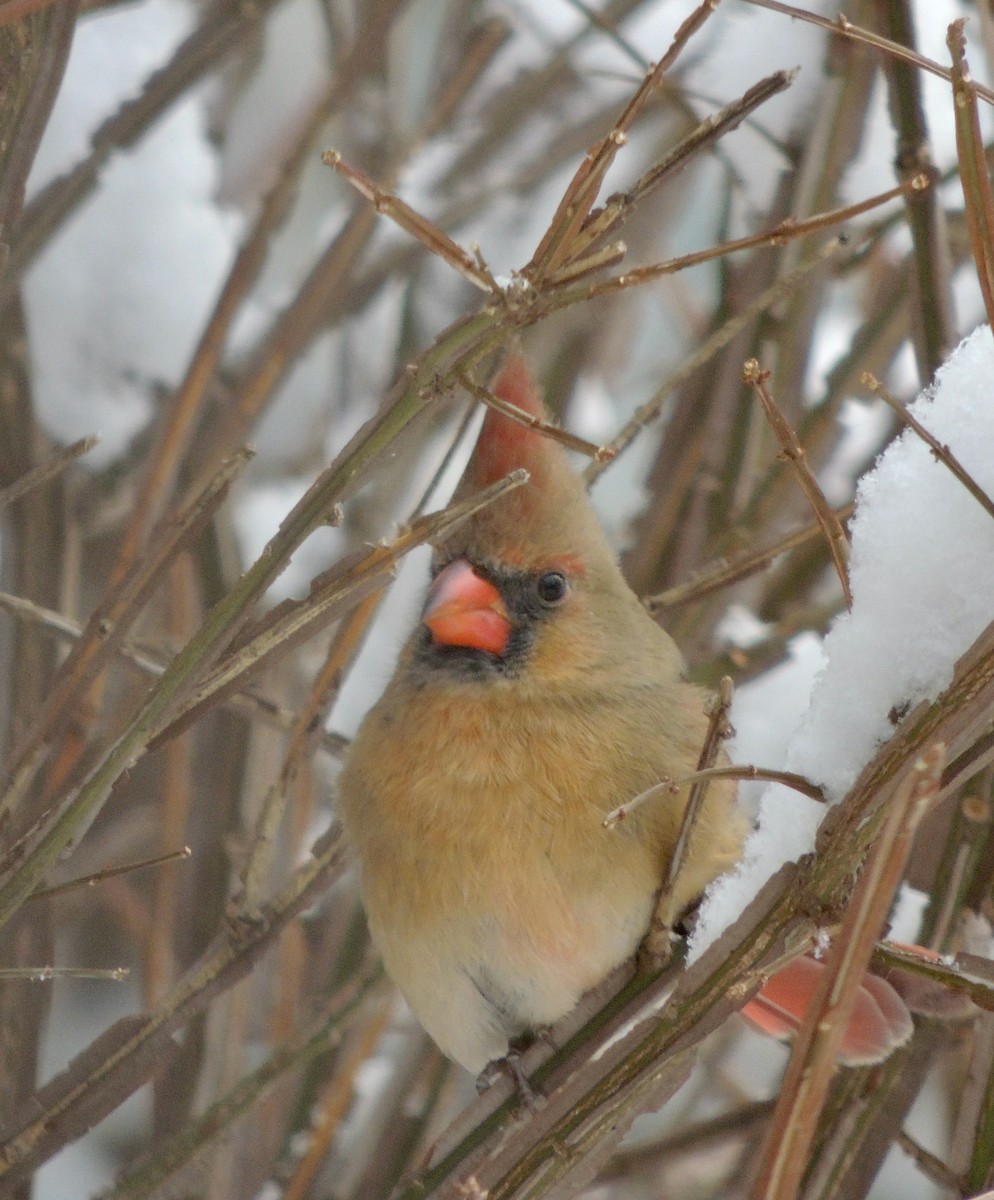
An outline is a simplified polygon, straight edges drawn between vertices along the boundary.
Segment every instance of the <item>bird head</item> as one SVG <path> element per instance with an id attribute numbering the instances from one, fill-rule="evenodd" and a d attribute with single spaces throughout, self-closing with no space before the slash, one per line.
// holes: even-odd
<path id="1" fill-rule="evenodd" d="M 421 645 L 426 659 L 469 674 L 520 678 L 526 665 L 533 677 L 561 681 L 577 670 L 589 670 L 602 659 L 618 657 L 607 649 L 620 631 L 649 620 L 626 584 L 580 478 L 560 445 L 541 432 L 489 408 L 479 438 L 454 496 L 462 500 L 520 468 L 527 469 L 529 480 L 479 511 L 436 548 L 435 573 L 422 616 Z M 505 364 L 491 387 L 494 394 L 535 418 L 548 419 L 540 393 L 523 359 L 514 354 Z"/>

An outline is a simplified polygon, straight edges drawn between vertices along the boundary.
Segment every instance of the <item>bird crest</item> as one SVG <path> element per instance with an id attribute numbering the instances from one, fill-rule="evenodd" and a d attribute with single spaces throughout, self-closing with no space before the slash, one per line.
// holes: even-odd
<path id="1" fill-rule="evenodd" d="M 463 525 L 441 550 L 444 557 L 461 554 L 476 562 L 497 562 L 527 570 L 574 563 L 578 571 L 600 562 L 610 571 L 617 571 L 614 556 L 603 534 L 580 475 L 571 464 L 563 447 L 540 431 L 490 407 L 454 498 L 459 501 L 502 479 L 514 469 L 525 468 L 530 481 L 494 501 Z M 549 420 L 539 388 L 521 354 L 511 353 L 490 387 L 493 394 L 539 421 Z"/>

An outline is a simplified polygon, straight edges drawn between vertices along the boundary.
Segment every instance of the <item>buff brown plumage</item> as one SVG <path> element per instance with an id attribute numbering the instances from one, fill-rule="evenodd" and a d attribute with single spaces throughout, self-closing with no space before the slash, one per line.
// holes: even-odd
<path id="1" fill-rule="evenodd" d="M 560 445 L 490 409 L 457 495 L 467 495 L 523 465 L 530 481 L 481 512 L 437 551 L 436 591 L 462 571 L 467 598 L 466 624 L 490 630 L 459 646 L 451 603 L 444 633 L 432 632 L 434 595 L 430 592 L 425 619 L 405 646 L 393 678 L 357 735 L 340 783 L 340 814 L 360 865 L 362 891 L 371 931 L 389 972 L 432 1037 L 452 1057 L 475 1072 L 506 1051 L 509 1037 L 556 1020 L 587 990 L 634 953 L 643 935 L 679 828 L 686 792 L 644 806 L 616 830 L 602 827 L 606 813 L 662 779 L 684 776 L 695 768 L 707 725 L 702 693 L 684 679 L 681 655 L 628 588 L 583 487 Z M 736 861 L 748 828 L 728 784 L 711 788 L 678 885 L 677 905 L 694 900 L 713 878 Z M 512 357 L 493 386 L 498 395 L 533 414 L 545 415 L 524 361 Z M 507 638 L 501 650 L 492 630 L 503 623 Z M 564 580 L 563 598 L 551 598 Z"/>
<path id="2" fill-rule="evenodd" d="M 688 790 L 662 794 L 607 830 L 605 815 L 664 779 L 682 779 L 696 769 L 707 726 L 704 694 L 685 679 L 681 654 L 628 587 L 579 477 L 559 444 L 490 408 L 455 498 L 462 499 L 523 466 L 530 480 L 479 512 L 436 549 L 434 577 L 419 625 L 407 643 L 389 685 L 360 727 L 340 780 L 338 810 L 357 862 L 370 931 L 390 974 L 429 1033 L 448 1056 L 475 1072 L 506 1053 L 509 1039 L 565 1016 L 584 993 L 635 953 L 645 933 L 680 827 Z M 749 827 L 728 780 L 710 786 L 673 893 L 675 911 L 687 906 L 739 858 Z M 752 1006 L 759 1026 L 779 1037 L 797 1026 L 818 965 L 792 968 Z M 545 418 L 543 403 L 523 359 L 511 357 L 494 383 L 494 393 L 533 416 Z M 852 1039 L 862 1062 L 882 1057 L 911 1032 L 906 1011 L 890 1026 L 868 998 L 869 1030 Z"/>

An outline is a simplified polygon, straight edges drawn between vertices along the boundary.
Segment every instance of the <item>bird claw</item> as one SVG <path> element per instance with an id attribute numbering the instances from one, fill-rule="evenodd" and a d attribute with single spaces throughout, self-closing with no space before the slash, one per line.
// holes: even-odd
<path id="1" fill-rule="evenodd" d="M 521 1050 L 514 1046 L 510 1046 L 506 1055 L 487 1064 L 477 1079 L 477 1090 L 481 1093 L 491 1086 L 502 1075 L 510 1078 L 523 1105 L 532 1116 L 544 1108 L 547 1102 L 546 1097 L 533 1087 L 525 1074 L 521 1064 Z"/>
<path id="2" fill-rule="evenodd" d="M 660 971 L 668 965 L 673 955 L 674 944 L 678 939 L 677 934 L 669 925 L 653 924 L 637 951 L 636 958 L 636 969 L 641 974 L 651 974 Z"/>

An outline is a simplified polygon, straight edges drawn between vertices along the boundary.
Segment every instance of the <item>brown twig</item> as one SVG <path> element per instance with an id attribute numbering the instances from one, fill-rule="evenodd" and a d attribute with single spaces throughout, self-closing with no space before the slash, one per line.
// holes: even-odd
<path id="1" fill-rule="evenodd" d="M 40 889 L 31 895 L 30 900 L 47 899 L 58 896 L 83 888 L 91 888 L 109 879 L 178 861 L 188 859 L 191 853 L 189 845 L 178 849 L 131 863 L 114 866 L 105 867 L 93 873 L 56 885 Z"/>
<path id="2" fill-rule="evenodd" d="M 91 450 L 99 443 L 99 437 L 92 435 L 75 442 L 45 462 L 34 468 L 8 486 L 0 489 L 0 510 L 34 489 L 46 483 L 61 473 L 77 459 Z"/>
<path id="3" fill-rule="evenodd" d="M 753 389 L 760 400 L 768 421 L 782 448 L 782 455 L 794 468 L 800 486 L 808 500 L 826 537 L 834 564 L 842 586 L 847 606 L 851 608 L 852 600 L 848 578 L 849 545 L 843 526 L 825 497 L 807 462 L 804 450 L 770 393 L 766 385 L 770 372 L 763 371 L 756 359 L 749 359 L 744 366 L 744 380 Z"/>
<path id="4" fill-rule="evenodd" d="M 925 1177 L 952 1195 L 962 1194 L 963 1181 L 936 1155 L 927 1150 L 904 1130 L 900 1130 L 897 1135 L 896 1143 L 912 1160 Z M 984 1200 L 981 1196 L 975 1200 Z"/>
<path id="5" fill-rule="evenodd" d="M 0 592 L 0 609 L 41 627 L 61 637 L 74 641 L 82 637 L 86 627 L 84 623 L 20 597 Z M 297 715 L 268 697 L 248 691 L 231 696 L 225 704 L 248 718 L 260 720 L 273 727 L 285 731 L 293 725 Z M 126 640 L 115 648 L 120 660 L 145 675 L 160 677 L 167 668 L 169 660 L 167 654 L 135 645 Z M 341 743 L 329 734 L 325 734 L 321 743 L 326 751 L 336 756 L 341 753 Z"/>
<path id="6" fill-rule="evenodd" d="M 99 1194 L 99 1200 L 143 1200 L 184 1166 L 195 1159 L 254 1105 L 288 1072 L 312 1062 L 337 1046 L 349 1024 L 367 998 L 379 974 L 368 971 L 330 998 L 316 1017 L 310 1020 L 279 1046 L 262 1064 L 242 1078 L 198 1117 L 187 1124 L 143 1161 L 131 1162 L 114 1185 Z"/>
<path id="7" fill-rule="evenodd" d="M 907 220 L 912 239 L 916 297 L 914 342 L 922 384 L 928 383 L 957 342 L 947 221 L 937 186 L 939 175 L 933 161 L 922 94 L 923 76 L 917 67 L 898 57 L 886 55 L 884 61 L 890 107 L 897 137 L 896 169 L 902 181 L 923 173 L 934 185 L 926 189 L 914 190 L 906 194 Z M 880 8 L 880 16 L 897 43 L 911 47 L 916 39 L 911 0 L 891 0 Z"/>
<path id="8" fill-rule="evenodd" d="M 641 84 L 625 106 L 610 132 L 590 150 L 568 186 L 551 221 L 532 258 L 521 273 L 532 285 L 539 286 L 568 263 L 573 255 L 584 254 L 586 247 L 578 247 L 577 238 L 595 203 L 605 176 L 621 147 L 626 143 L 629 129 L 690 39 L 713 13 L 715 6 L 714 0 L 704 0 L 679 27 L 667 51 L 658 62 L 648 70 Z"/>
<path id="9" fill-rule="evenodd" d="M 968 1071 L 958 1107 L 950 1152 L 951 1162 L 959 1171 L 962 1182 L 960 1193 L 972 1196 L 993 1184 L 991 1148 L 994 1137 L 994 1012 L 983 1013 L 976 1023 Z"/>
<path id="10" fill-rule="evenodd" d="M 711 360 L 763 314 L 804 283 L 812 273 L 836 255 L 843 243 L 837 238 L 829 241 L 796 269 L 766 288 L 748 304 L 743 306 L 725 320 L 663 384 L 646 403 L 640 406 L 608 446 L 617 455 L 629 447 L 643 428 L 658 418 L 668 398 L 684 385 L 692 375 Z M 609 464 L 609 460 L 603 463 L 590 463 L 585 470 L 584 477 L 591 484 Z"/>
<path id="11" fill-rule="evenodd" d="M 344 672 L 354 656 L 382 598 L 382 589 L 376 589 L 365 597 L 343 623 L 330 645 L 323 664 L 313 679 L 307 698 L 300 707 L 278 775 L 268 789 L 260 808 L 246 862 L 240 873 L 244 905 L 250 909 L 259 904 L 265 895 L 268 872 L 271 866 L 273 845 L 284 813 L 291 786 L 314 744 L 338 693 Z"/>
<path id="12" fill-rule="evenodd" d="M 25 785 L 25 773 L 41 763 L 37 753 L 50 743 L 68 712 L 73 711 L 93 680 L 120 643 L 175 557 L 203 528 L 227 496 L 232 480 L 244 469 L 252 455 L 245 451 L 231 458 L 201 491 L 195 493 L 182 509 L 163 522 L 146 557 L 134 564 L 126 579 L 98 605 L 51 685 L 42 711 L 37 715 L 29 735 L 13 756 L 8 769 L 7 788 L 0 800 L 0 810 L 10 806 L 11 800 Z"/>
<path id="13" fill-rule="evenodd" d="M 79 0 L 65 0 L 53 12 L 38 16 L 28 13 L 21 14 L 19 27 L 10 29 L 7 22 L 0 23 L 0 51 L 4 59 L 4 102 L 0 118 L 0 268 L 7 272 L 15 231 L 19 234 L 27 180 L 61 83 L 68 59 L 79 8 Z"/>
<path id="14" fill-rule="evenodd" d="M 932 454 L 937 461 L 942 463 L 977 501 L 990 516 L 994 517 L 994 501 L 980 486 L 947 446 L 939 442 L 875 376 L 868 372 L 864 372 L 860 380 L 876 395 L 880 396 L 895 413 L 903 424 L 907 426 L 929 447 Z"/>
<path id="15" fill-rule="evenodd" d="M 740 238 L 726 241 L 699 251 L 676 257 L 659 263 L 633 268 L 620 275 L 590 285 L 584 294 L 590 298 L 606 295 L 637 286 L 642 286 L 657 279 L 743 250 L 780 245 L 789 240 L 801 238 L 842 223 L 903 195 L 909 189 L 929 187 L 928 179 L 921 174 L 908 184 L 903 184 L 860 202 L 825 212 L 806 219 L 787 218 L 770 229 Z M 575 302 L 571 295 L 568 302 Z"/>
<path id="16" fill-rule="evenodd" d="M 756 1137 L 768 1121 L 773 1109 L 773 1101 L 764 1099 L 752 1102 L 710 1118 L 694 1121 L 661 1137 L 658 1141 L 623 1147 L 601 1177 L 602 1181 L 625 1180 L 629 1173 L 644 1166 L 658 1171 L 667 1161 L 685 1156 L 693 1158 L 712 1148 L 719 1150 L 744 1139 Z"/>
<path id="17" fill-rule="evenodd" d="M 705 567 L 693 578 L 653 596 L 646 597 L 643 602 L 650 613 L 662 612 L 693 603 L 766 569 L 778 557 L 824 536 L 823 527 L 816 521 L 776 539 L 767 546 L 743 554 L 728 561 L 722 560 Z M 855 510 L 855 503 L 850 503 L 834 510 L 836 518 L 841 522 L 848 520 Z"/>
<path id="18" fill-rule="evenodd" d="M 126 980 L 130 974 L 130 968 L 126 966 L 109 968 L 65 967 L 47 965 L 38 967 L 0 968 L 0 980 L 27 980 L 31 982 L 44 982 L 60 978 L 92 979 L 119 982 Z"/>
<path id="19" fill-rule="evenodd" d="M 777 0 L 747 0 L 747 2 L 817 26 L 834 35 L 857 41 L 912 64 L 920 69 L 951 82 L 951 73 L 949 69 L 907 47 L 855 24 L 841 13 L 835 21 Z M 994 91 L 975 83 L 976 94 L 990 103 L 994 103 Z"/>
<path id="20" fill-rule="evenodd" d="M 536 431 L 569 449 L 577 451 L 597 462 L 609 461 L 613 454 L 609 449 L 588 441 L 564 429 L 525 411 L 496 395 L 470 378 L 466 372 L 460 372 L 459 380 L 463 387 L 479 401 L 525 427 Z"/>
<path id="21" fill-rule="evenodd" d="M 805 776 L 792 772 L 749 765 L 732 764 L 727 766 L 715 767 L 697 771 L 676 781 L 679 786 L 701 780 L 727 779 L 745 782 L 754 782 L 759 781 L 776 783 L 820 803 L 825 803 L 827 798 L 823 789 Z"/>
<path id="22" fill-rule="evenodd" d="M 908 976 L 917 977 L 940 986 L 944 990 L 966 996 L 979 1010 L 994 1011 L 994 972 L 990 960 L 964 952 L 951 956 L 935 958 L 918 949 L 882 940 L 874 950 L 874 962 L 876 966 Z"/>
<path id="23" fill-rule="evenodd" d="M 777 783 L 823 804 L 826 800 L 823 789 L 805 777 L 796 773 L 749 765 L 732 764 L 725 766 L 704 768 L 677 779 L 666 779 L 612 810 L 602 821 L 604 828 L 612 828 L 626 820 L 636 808 L 662 795 L 674 794 L 687 785 L 723 779 L 745 782 L 761 781 Z"/>
<path id="24" fill-rule="evenodd" d="M 570 5 L 583 15 L 592 27 L 606 35 L 631 61 L 643 73 L 649 69 L 649 64 L 646 59 L 631 42 L 619 30 L 617 21 L 610 19 L 582 0 L 566 0 Z"/>
<path id="25" fill-rule="evenodd" d="M 114 573 L 117 577 L 128 567 L 147 537 L 150 527 L 168 503 L 221 360 L 231 326 L 264 266 L 272 235 L 287 215 L 294 198 L 300 173 L 317 134 L 340 99 L 348 81 L 352 79 L 351 59 L 344 59 L 334 81 L 316 103 L 285 158 L 275 183 L 264 196 L 254 223 L 239 248 L 181 382 L 169 402 L 143 472 L 132 513 L 120 542 Z"/>
<path id="26" fill-rule="evenodd" d="M 922 753 L 891 802 L 884 826 L 855 887 L 840 930 L 830 950 L 823 979 L 801 1025 L 760 1160 L 752 1193 L 753 1200 L 796 1200 L 819 1118 L 832 1076 L 837 1069 L 837 1055 L 859 986 L 903 873 L 916 828 L 938 793 L 946 748 L 939 743 Z"/>
<path id="27" fill-rule="evenodd" d="M 479 261 L 460 246 L 433 222 L 419 213 L 394 193 L 382 188 L 357 168 L 345 162 L 338 151 L 330 149 L 322 153 L 322 162 L 331 167 L 362 195 L 372 203 L 376 212 L 387 216 L 406 232 L 424 245 L 429 251 L 442 259 L 454 270 L 487 294 L 493 294 L 495 287 L 492 277 Z"/>
<path id="28" fill-rule="evenodd" d="M 953 62 L 951 77 L 953 93 L 957 151 L 965 206 L 964 212 L 979 283 L 989 323 L 994 323 L 994 204 L 980 127 L 977 100 L 980 89 L 971 76 L 965 53 L 965 19 L 959 19 L 949 26 L 947 42 Z"/>
<path id="29" fill-rule="evenodd" d="M 349 1046 L 346 1060 L 332 1078 L 328 1080 L 318 1101 L 312 1123 L 310 1143 L 283 1190 L 283 1200 L 304 1200 L 338 1129 L 353 1100 L 356 1073 L 371 1056 L 388 1023 L 390 1016 L 389 1009 L 385 1009 L 362 1030 L 353 1045 Z"/>
<path id="30" fill-rule="evenodd" d="M 956 802 L 922 921 L 919 940 L 922 944 L 945 953 L 953 948 L 959 931 L 960 920 L 971 899 L 971 894 L 983 889 L 989 876 L 989 869 L 985 869 L 985 855 L 994 832 L 994 806 L 991 802 L 991 769 L 972 782 Z"/>
<path id="31" fill-rule="evenodd" d="M 52 1150 L 81 1135 L 96 1119 L 115 1108 L 161 1065 L 171 1046 L 173 1031 L 207 1008 L 214 998 L 245 976 L 296 915 L 321 895 L 343 863 L 343 849 L 333 831 L 254 919 L 240 921 L 236 910 L 198 961 L 192 965 L 151 1014 L 122 1019 L 104 1033 L 82 1062 L 77 1060 L 47 1084 L 29 1109 L 24 1109 L 19 1127 L 8 1130 L 0 1152 L 0 1176 L 6 1186 L 45 1159 Z"/>
<path id="32" fill-rule="evenodd" d="M 650 971 L 658 970 L 665 965 L 671 955 L 671 939 L 674 922 L 680 914 L 674 911 L 673 898 L 675 886 L 686 863 L 691 843 L 712 778 L 711 770 L 723 743 L 732 731 L 728 716 L 732 700 L 733 687 L 731 678 L 726 676 L 721 680 L 718 691 L 710 706 L 707 729 L 677 836 L 646 935 L 639 950 L 639 969 Z"/>
<path id="33" fill-rule="evenodd" d="M 538 283 L 543 287 L 564 286 L 623 257 L 626 248 L 622 242 L 606 248 L 603 243 L 621 227 L 634 210 L 665 182 L 673 177 L 698 155 L 713 147 L 725 136 L 734 130 L 761 105 L 792 85 L 797 72 L 782 71 L 775 73 L 749 88 L 742 96 L 702 121 L 658 162 L 654 164 L 625 192 L 611 195 L 600 208 L 592 209 L 575 233 L 572 245 L 564 250 L 565 257 L 562 265 L 547 271 Z M 595 156 L 598 151 L 597 146 L 589 152 L 588 157 Z"/>
<path id="34" fill-rule="evenodd" d="M 156 734 L 151 746 L 156 747 L 193 723 L 196 719 L 285 657 L 293 648 L 308 639 L 348 607 L 384 586 L 398 561 L 413 548 L 436 539 L 441 540 L 454 528 L 498 497 L 527 481 L 525 470 L 517 470 L 494 485 L 440 512 L 416 519 L 408 530 L 373 550 L 349 556 L 313 581 L 307 599 L 284 602 L 243 633 L 242 637 L 193 690 L 166 727 Z"/>

